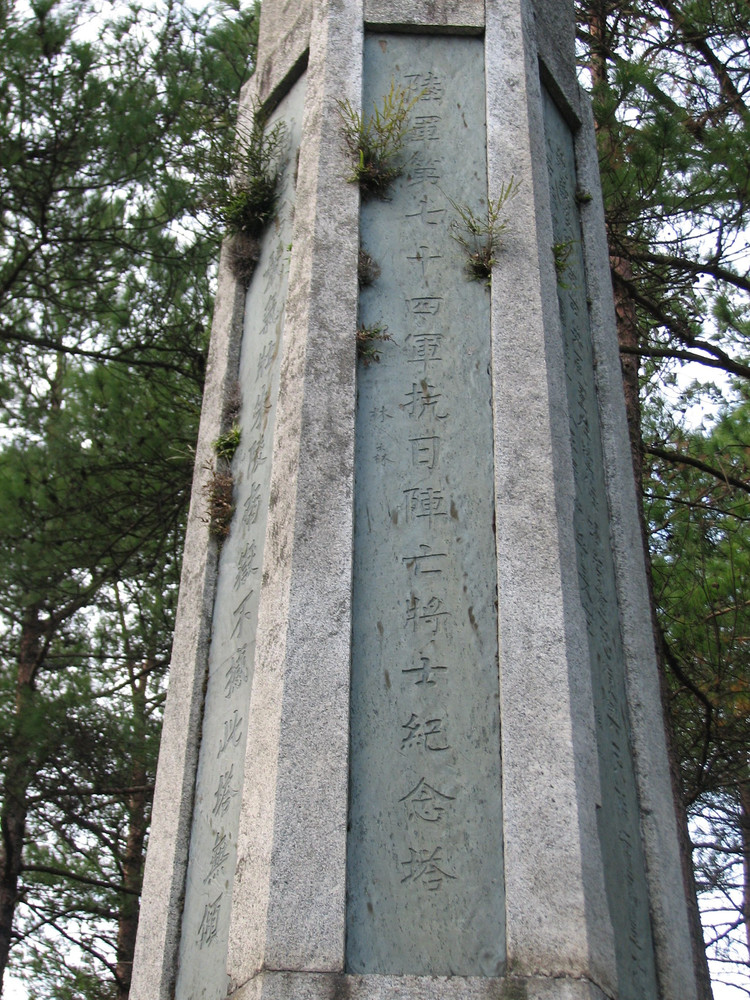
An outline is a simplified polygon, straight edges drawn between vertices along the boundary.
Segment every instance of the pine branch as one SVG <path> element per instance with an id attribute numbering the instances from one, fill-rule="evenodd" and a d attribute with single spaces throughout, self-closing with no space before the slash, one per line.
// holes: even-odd
<path id="1" fill-rule="evenodd" d="M 646 452 L 671 463 L 691 466 L 714 477 L 721 482 L 750 494 L 750 484 L 743 481 L 727 473 L 723 470 L 718 469 L 699 459 L 683 453 L 646 445 L 645 450 Z"/>
<path id="2" fill-rule="evenodd" d="M 715 353 L 724 355 L 723 359 L 708 357 L 690 351 L 678 349 L 643 347 L 634 348 L 626 346 L 620 346 L 620 353 L 642 357 L 663 358 L 670 358 L 699 363 L 707 367 L 719 369 L 744 378 L 750 378 L 750 366 L 734 361 L 717 348 Z"/>
<path id="3" fill-rule="evenodd" d="M 107 889 L 126 894 L 139 895 L 139 891 L 122 885 L 82 875 L 71 871 L 50 866 L 30 864 L 23 864 L 21 871 L 27 872 L 47 874 L 73 881 L 93 887 Z"/>
<path id="4" fill-rule="evenodd" d="M 705 274 L 721 281 L 725 281 L 744 291 L 750 292 L 750 277 L 741 275 L 712 261 L 703 261 L 695 260 L 670 254 L 662 254 L 638 247 L 628 248 L 628 257 L 633 261 L 647 262 L 678 269 L 694 275 Z"/>

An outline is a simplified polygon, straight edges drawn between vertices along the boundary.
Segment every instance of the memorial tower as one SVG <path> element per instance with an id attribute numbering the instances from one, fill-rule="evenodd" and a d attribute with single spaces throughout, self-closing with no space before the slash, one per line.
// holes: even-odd
<path id="1" fill-rule="evenodd" d="M 261 112 L 280 146 L 280 178 L 274 218 L 264 229 L 252 278 L 237 277 L 228 245 L 222 256 L 132 988 L 132 1000 L 487 998 L 543 1000 L 696 1000 L 706 995 L 681 868 L 626 424 L 591 113 L 575 77 L 573 4 L 556 0 L 263 0 L 257 67 L 243 97 L 243 116 Z M 378 113 L 390 128 L 402 111 L 405 125 L 394 176 L 380 193 L 360 189 L 347 131 Z M 219 479 L 234 513 L 220 531 L 206 507 Z M 238 447 L 229 460 L 216 452 L 230 430 Z"/>

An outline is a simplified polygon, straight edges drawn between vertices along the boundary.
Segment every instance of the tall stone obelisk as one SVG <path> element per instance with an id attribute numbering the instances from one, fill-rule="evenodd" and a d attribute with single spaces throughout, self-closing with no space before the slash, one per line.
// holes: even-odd
<path id="1" fill-rule="evenodd" d="M 572 5 L 565 0 L 264 0 L 257 68 L 244 99 L 245 114 L 258 105 L 285 128 L 284 167 L 276 217 L 264 234 L 258 266 L 246 290 L 222 258 L 133 980 L 132 1000 L 372 997 L 694 1000 L 706 995 L 681 870 L 631 468 L 591 116 L 575 77 Z M 360 198 L 342 135 L 341 101 L 368 114 L 390 93 L 409 95 L 410 115 L 401 171 L 384 198 Z M 242 432 L 232 464 L 234 515 L 223 546 L 211 537 L 204 506 L 215 449 L 231 411 Z M 471 281 L 457 232 L 470 213 L 480 218 L 510 190 L 490 281 Z M 357 354 L 357 330 L 380 331 L 379 360 Z M 372 261 L 368 284 L 357 279 L 361 247 Z"/>

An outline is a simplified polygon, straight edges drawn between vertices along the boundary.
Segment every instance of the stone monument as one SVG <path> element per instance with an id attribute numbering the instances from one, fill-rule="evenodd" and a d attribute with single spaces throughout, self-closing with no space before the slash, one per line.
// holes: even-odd
<path id="1" fill-rule="evenodd" d="M 264 0 L 256 71 L 243 98 L 243 115 L 262 108 L 269 129 L 283 122 L 282 172 L 275 217 L 263 234 L 258 263 L 246 289 L 222 257 L 132 989 L 132 1000 L 383 997 L 694 1000 L 705 995 L 681 869 L 623 401 L 592 122 L 575 74 L 572 3 L 557 0 Z M 361 197 L 344 137 L 347 120 L 386 108 L 389 97 L 409 110 L 399 173 L 382 197 Z M 229 414 L 241 431 L 231 468 L 234 512 L 224 544 L 212 538 L 205 497 Z M 473 242 L 478 219 L 495 242 L 484 258 Z"/>

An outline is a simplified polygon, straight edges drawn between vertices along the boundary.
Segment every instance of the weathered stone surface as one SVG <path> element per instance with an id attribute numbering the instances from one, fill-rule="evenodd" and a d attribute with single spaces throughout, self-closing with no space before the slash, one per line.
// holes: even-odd
<path id="1" fill-rule="evenodd" d="M 241 431 L 240 443 L 232 463 L 234 513 L 230 533 L 222 546 L 212 618 L 212 632 L 194 804 L 190 852 L 182 917 L 181 942 L 176 998 L 218 1000 L 226 994 L 227 978 L 224 966 L 227 945 L 247 727 L 255 659 L 255 645 L 271 473 L 271 455 L 278 391 L 279 369 L 295 196 L 295 166 L 301 138 L 305 86 L 302 78 L 269 120 L 268 130 L 283 122 L 285 132 L 281 162 L 283 166 L 276 217 L 263 236 L 260 256 L 246 297 L 243 340 L 236 384 L 229 389 L 230 416 Z"/>
<path id="2" fill-rule="evenodd" d="M 433 0 L 417 5 L 409 0 L 365 0 L 364 17 L 366 26 L 384 30 L 395 28 L 401 32 L 410 30 L 415 31 L 426 30 L 431 33 L 444 32 L 454 34 L 479 34 L 484 24 L 484 5 L 482 0 Z"/>
<path id="3" fill-rule="evenodd" d="M 265 0 L 258 72 L 244 99 L 281 100 L 308 65 L 286 312 L 266 345 L 252 336 L 280 317 L 268 267 L 258 277 L 262 309 L 247 314 L 244 421 L 251 421 L 235 464 L 248 535 L 230 535 L 216 605 L 215 653 L 207 669 L 217 554 L 208 539 L 201 491 L 238 359 L 242 300 L 223 260 L 201 435 L 132 995 L 135 1000 L 173 1000 L 194 791 L 197 805 L 185 909 L 183 969 L 186 984 L 226 927 L 208 895 L 217 834 L 237 843 L 236 878 L 218 873 L 231 904 L 228 944 L 210 955 L 209 994 L 195 978 L 183 993 L 220 997 L 227 975 L 234 1000 L 365 1000 L 396 996 L 445 1000 L 695 1000 L 700 994 L 681 878 L 625 424 L 591 116 L 575 84 L 571 3 L 442 0 L 416 5 L 397 0 Z M 403 78 L 422 96 L 437 94 L 433 56 L 450 84 L 436 113 L 416 105 L 406 173 L 389 202 L 363 205 L 360 230 L 382 276 L 357 299 L 358 199 L 343 146 L 338 100 L 361 106 L 364 24 L 369 26 L 366 103 Z M 449 205 L 496 197 L 512 179 L 517 182 L 490 291 L 462 281 L 460 252 L 436 222 Z M 389 325 L 381 362 L 354 372 L 357 321 Z M 251 627 L 258 594 L 255 653 L 231 703 L 226 697 L 227 670 L 244 642 L 233 626 Z M 555 266 L 555 246 L 580 240 L 572 272 L 580 294 L 573 305 Z M 565 163 L 548 171 L 543 92 L 548 92 L 547 134 L 562 136 Z M 254 481 L 268 491 L 267 523 L 252 522 Z M 241 737 L 223 764 L 247 711 L 247 744 L 241 765 Z M 265 364 L 278 365 L 278 392 L 261 378 Z M 575 182 L 593 198 L 570 210 Z M 271 480 L 248 479 L 252 460 Z M 358 391 L 356 490 L 354 479 L 355 403 Z M 487 117 L 486 180 L 483 148 L 482 103 Z M 267 418 L 265 438 L 250 435 Z"/>
<path id="4" fill-rule="evenodd" d="M 613 943 L 596 822 L 599 776 L 585 620 L 576 593 L 575 551 L 572 525 L 574 496 L 563 357 L 560 336 L 539 71 L 530 7 L 494 3 L 487 8 L 488 170 L 491 193 L 513 177 L 520 184 L 517 196 L 509 203 L 505 248 L 492 280 L 493 378 L 500 639 L 504 835 L 508 963 L 514 972 L 532 975 L 587 975 L 608 990 L 616 989 Z"/>
<path id="5" fill-rule="evenodd" d="M 348 894 L 347 967 L 354 972 L 498 975 L 505 965 L 495 555 L 493 534 L 489 295 L 486 282 L 469 280 L 466 254 L 450 235 L 463 210 L 486 216 L 484 89 L 482 40 L 372 33 L 365 41 L 364 108 L 380 107 L 392 85 L 408 92 L 413 103 L 403 173 L 383 199 L 372 198 L 362 206 L 361 243 L 380 268 L 380 276 L 360 294 L 360 326 L 386 329 L 392 340 L 361 345 L 379 351 L 381 362 L 359 360 L 356 448 L 351 737 L 352 743 Z"/>
<path id="6" fill-rule="evenodd" d="M 357 189 L 346 182 L 347 166 L 342 152 L 337 99 L 359 100 L 362 12 L 356 3 L 334 2 L 317 5 L 313 21 L 287 305 L 282 343 L 281 370 L 265 560 L 240 825 L 228 962 L 232 984 L 245 983 L 260 967 L 343 971 L 351 604 L 352 515 L 357 287 L 358 206 Z"/>
<path id="7" fill-rule="evenodd" d="M 395 997 L 413 1000 L 608 1000 L 607 996 L 594 984 L 584 979 L 529 977 L 486 978 L 480 977 L 314 975 L 300 975 L 270 972 L 261 974 L 234 996 L 231 1000 L 390 1000 Z"/>
<path id="8" fill-rule="evenodd" d="M 212 456 L 212 443 L 221 433 L 223 407 L 230 385 L 235 381 L 242 333 L 244 291 L 231 274 L 226 246 L 222 252 L 198 441 L 170 671 L 170 692 L 165 710 L 150 833 L 131 991 L 132 1000 L 173 1000 L 182 909 L 189 848 L 195 774 L 197 766 L 218 554 L 216 542 L 210 538 L 205 496 Z"/>
<path id="9" fill-rule="evenodd" d="M 605 479 L 594 374 L 594 362 L 577 194 L 578 189 L 573 139 L 569 128 L 546 90 L 543 95 L 554 243 L 551 249 L 555 264 L 562 333 L 575 490 L 574 521 L 579 592 L 586 619 L 600 770 L 603 777 L 597 815 L 609 909 L 613 925 L 619 997 L 632 1000 L 657 993 L 657 985 L 637 795 L 631 749 L 630 722 L 625 687 L 625 666 L 611 546 Z"/>
<path id="10" fill-rule="evenodd" d="M 296 0 L 264 0 L 258 43 L 258 57 L 255 75 L 248 83 L 247 88 L 253 99 L 261 102 L 274 101 L 275 97 L 292 83 L 301 72 L 310 42 L 310 30 L 313 6 L 307 2 L 300 3 Z"/>

